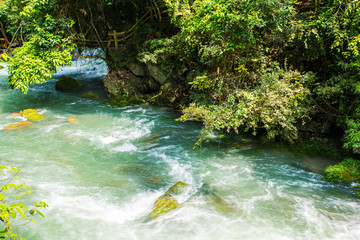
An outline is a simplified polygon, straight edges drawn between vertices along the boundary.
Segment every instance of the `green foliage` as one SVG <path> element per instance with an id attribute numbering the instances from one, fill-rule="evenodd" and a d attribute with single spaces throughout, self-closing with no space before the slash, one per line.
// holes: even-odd
<path id="1" fill-rule="evenodd" d="M 14 55 L 9 62 L 9 71 L 8 84 L 11 88 L 20 90 L 25 93 L 27 93 L 30 85 L 41 84 L 50 79 L 53 74 L 58 70 L 60 66 L 67 64 L 71 65 L 71 57 L 69 49 L 59 51 L 55 49 L 52 49 L 45 51 L 41 49 L 37 49 L 34 42 L 26 42 L 23 46 L 18 48 L 14 51 Z"/>
<path id="2" fill-rule="evenodd" d="M 24 43 L 13 52 L 14 56 L 9 61 L 9 71 L 8 84 L 11 88 L 18 89 L 27 94 L 29 86 L 43 83 L 51 77 L 62 65 L 71 64 L 71 52 L 75 46 L 71 42 L 68 31 L 73 26 L 73 21 L 60 17 L 54 19 L 54 1 L 48 0 L 28 0 L 24 1 L 10 0 L 6 0 L 3 4 L 6 10 L 0 14 L 0 18 L 5 18 L 8 23 L 8 30 L 16 36 L 21 30 L 21 38 Z"/>
<path id="3" fill-rule="evenodd" d="M 7 54 L 3 53 L 1 54 L 0 55 L 0 62 L 4 62 L 8 60 L 9 58 L 9 56 Z M 4 66 L 0 65 L 0 70 L 4 68 Z"/>
<path id="4" fill-rule="evenodd" d="M 322 138 L 324 139 L 302 139 L 294 144 L 291 144 L 289 147 L 290 150 L 298 156 L 300 157 L 304 155 L 310 155 L 325 156 L 334 159 L 340 159 L 344 157 L 341 153 L 340 155 L 340 149 L 341 147 L 330 141 L 326 138 Z"/>
<path id="5" fill-rule="evenodd" d="M 33 223 L 34 221 L 31 217 L 38 215 L 44 217 L 44 214 L 38 209 L 49 207 L 46 203 L 42 202 L 36 203 L 30 206 L 23 203 L 21 199 L 28 195 L 32 193 L 26 183 L 20 180 L 17 175 L 22 171 L 12 168 L 10 169 L 4 165 L 0 165 L 0 173 L 3 177 L 1 178 L 0 185 L 1 186 L 0 191 L 0 238 L 6 238 L 14 240 L 19 238 L 14 228 L 13 224 L 15 220 L 21 219 L 26 222 L 30 222 Z"/>
<path id="6" fill-rule="evenodd" d="M 316 72 L 319 80 L 311 86 L 316 100 L 316 104 L 326 117 L 335 119 L 339 125 L 346 129 L 345 147 L 359 153 L 359 126 L 358 121 L 360 109 L 358 109 L 360 97 L 358 89 L 360 85 L 360 57 L 359 53 L 360 39 L 360 3 L 356 0 L 352 0 L 336 1 L 332 0 L 330 1 L 322 1 L 315 13 L 310 11 L 298 15 L 298 19 L 294 22 L 293 34 L 287 45 L 287 54 L 289 62 L 293 65 L 304 70 Z"/>
<path id="7" fill-rule="evenodd" d="M 150 42 L 150 46 L 154 52 L 146 54 L 152 58 L 160 56 L 164 53 L 176 56 L 172 59 L 177 64 L 183 64 L 190 68 L 199 67 L 205 67 L 213 70 L 219 67 L 221 71 L 234 70 L 247 62 L 261 57 L 267 47 L 266 39 L 279 38 L 280 42 L 288 33 L 284 30 L 294 12 L 290 1 L 283 1 L 265 0 L 259 1 L 243 0 L 241 1 L 237 0 L 181 1 L 166 0 L 165 2 L 170 11 L 173 23 L 180 29 L 179 33 L 167 39 L 155 39 Z"/>
<path id="8" fill-rule="evenodd" d="M 339 183 L 359 182 L 360 178 L 360 161 L 356 160 L 352 158 L 349 158 L 336 165 L 327 167 L 324 172 L 324 176 L 325 180 L 332 182 Z"/>
<path id="9" fill-rule="evenodd" d="M 248 84 L 251 79 L 240 77 L 219 77 L 210 81 L 216 81 L 216 86 L 212 83 L 207 86 L 212 86 L 208 92 L 208 98 L 212 99 L 211 104 L 206 104 L 206 101 L 199 101 L 192 104 L 183 110 L 183 116 L 178 120 L 199 120 L 204 122 L 205 127 L 203 131 L 202 139 L 214 130 L 220 130 L 251 131 L 255 136 L 259 129 L 265 129 L 268 138 L 273 139 L 278 136 L 285 140 L 291 141 L 297 138 L 297 129 L 295 125 L 299 120 L 307 117 L 309 105 L 308 99 L 309 91 L 304 85 L 313 81 L 313 76 L 310 74 L 303 75 L 296 71 L 287 71 L 277 68 L 270 68 L 259 72 L 255 80 L 256 84 Z M 202 89 L 205 85 L 201 83 Z"/>

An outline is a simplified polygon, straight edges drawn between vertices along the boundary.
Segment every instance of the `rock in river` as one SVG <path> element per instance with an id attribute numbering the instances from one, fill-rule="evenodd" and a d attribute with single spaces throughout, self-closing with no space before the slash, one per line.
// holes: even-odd
<path id="1" fill-rule="evenodd" d="M 38 113 L 37 110 L 33 109 L 24 109 L 22 113 L 22 117 L 26 118 L 31 121 L 36 121 L 41 120 L 45 118 L 45 116 Z"/>
<path id="2" fill-rule="evenodd" d="M 64 76 L 63 76 L 56 82 L 55 87 L 55 89 L 59 91 L 67 92 L 71 92 L 78 91 L 81 89 L 81 85 L 74 79 L 70 77 Z"/>
<path id="3" fill-rule="evenodd" d="M 16 130 L 23 129 L 32 125 L 33 123 L 29 121 L 19 121 L 19 122 L 5 126 L 4 125 L 3 130 Z"/>
<path id="4" fill-rule="evenodd" d="M 165 194 L 161 196 L 155 201 L 153 209 L 151 213 L 151 218 L 155 218 L 174 209 L 178 207 L 179 203 L 174 199 L 172 197 L 170 194 Z"/>
<path id="5" fill-rule="evenodd" d="M 173 195 L 178 195 L 182 193 L 186 190 L 189 185 L 186 183 L 179 181 L 174 185 L 169 188 L 165 193 L 165 194 L 159 197 L 155 202 L 153 206 L 153 209 L 151 213 L 151 218 L 155 218 L 174 209 L 178 207 L 179 204 L 177 200 L 173 199 Z"/>

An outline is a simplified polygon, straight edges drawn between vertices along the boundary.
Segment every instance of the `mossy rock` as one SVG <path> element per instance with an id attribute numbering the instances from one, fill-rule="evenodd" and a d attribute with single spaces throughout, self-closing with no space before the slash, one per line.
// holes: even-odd
<path id="1" fill-rule="evenodd" d="M 73 123 L 78 123 L 79 121 L 79 119 L 75 117 L 71 116 L 69 117 L 67 117 L 68 122 Z"/>
<path id="2" fill-rule="evenodd" d="M 356 186 L 355 189 L 355 193 L 360 199 L 360 186 Z"/>
<path id="3" fill-rule="evenodd" d="M 71 92 L 78 91 L 81 89 L 81 85 L 74 79 L 70 77 L 64 76 L 63 76 L 56 82 L 55 87 L 55 89 L 59 91 L 67 92 Z"/>
<path id="4" fill-rule="evenodd" d="M 165 194 L 174 195 L 178 195 L 182 193 L 186 190 L 189 185 L 186 183 L 179 181 L 168 189 Z"/>
<path id="5" fill-rule="evenodd" d="M 0 65 L 0 70 L 6 68 L 4 66 Z"/>
<path id="6" fill-rule="evenodd" d="M 41 120 L 45 118 L 45 116 L 38 113 L 37 110 L 33 109 L 24 109 L 22 113 L 22 117 L 26 118 L 31 121 L 36 121 Z"/>
<path id="7" fill-rule="evenodd" d="M 33 123 L 29 121 L 19 121 L 19 122 L 5 126 L 4 125 L 3 130 L 17 130 L 26 128 L 32 125 Z"/>
<path id="8" fill-rule="evenodd" d="M 95 100 L 99 99 L 99 95 L 91 91 L 89 91 L 85 93 L 82 95 L 82 98 L 90 99 L 91 100 Z"/>
<path id="9" fill-rule="evenodd" d="M 324 179 L 330 182 L 341 183 L 360 182 L 360 162 L 357 160 L 350 158 L 339 163 L 339 164 L 327 167 L 324 172 Z"/>
<path id="10" fill-rule="evenodd" d="M 176 200 L 174 200 L 170 194 L 165 194 L 161 196 L 154 202 L 153 209 L 151 213 L 151 218 L 155 218 L 159 216 L 172 210 L 177 208 L 179 204 Z"/>
<path id="11" fill-rule="evenodd" d="M 119 107 L 123 107 L 130 106 L 138 104 L 145 103 L 145 101 L 141 98 L 139 98 L 135 96 L 130 96 L 123 95 L 119 96 L 113 97 L 110 103 L 110 104 L 115 105 Z"/>

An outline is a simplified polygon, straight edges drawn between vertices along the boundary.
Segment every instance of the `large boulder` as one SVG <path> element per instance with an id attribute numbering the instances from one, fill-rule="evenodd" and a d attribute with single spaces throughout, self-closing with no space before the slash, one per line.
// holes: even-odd
<path id="1" fill-rule="evenodd" d="M 19 121 L 19 122 L 5 126 L 4 125 L 3 130 L 17 130 L 26 128 L 32 125 L 33 123 L 29 121 Z"/>
<path id="2" fill-rule="evenodd" d="M 167 74 L 163 72 L 160 68 L 160 67 L 149 61 L 149 62 L 146 63 L 146 66 L 150 75 L 155 79 L 155 81 L 162 85 L 163 84 L 166 82 L 167 78 Z"/>
<path id="3" fill-rule="evenodd" d="M 149 89 L 145 82 L 140 78 L 136 76 L 128 70 L 124 69 L 117 69 L 119 70 L 114 70 L 108 73 L 103 81 L 104 85 L 112 104 L 119 106 L 123 106 L 132 105 L 136 104 L 143 103 L 147 93 L 149 92 Z"/>
<path id="4" fill-rule="evenodd" d="M 35 109 L 26 109 L 22 111 L 22 117 L 26 118 L 31 121 L 36 121 L 44 119 L 46 117 L 43 115 L 39 114 L 37 110 Z"/>
<path id="5" fill-rule="evenodd" d="M 136 76 L 140 77 L 144 77 L 146 74 L 146 72 L 144 68 L 140 63 L 136 62 L 132 62 L 127 66 L 130 71 Z"/>
<path id="6" fill-rule="evenodd" d="M 175 82 L 168 82 L 161 86 L 161 87 L 157 95 L 153 96 L 150 100 L 150 102 L 154 103 L 155 105 L 164 106 L 174 106 L 174 107 L 185 103 L 181 101 L 183 101 L 187 98 L 184 97 L 184 89 L 182 85 Z"/>
<path id="7" fill-rule="evenodd" d="M 67 92 L 71 92 L 78 91 L 81 89 L 81 85 L 73 78 L 67 76 L 63 76 L 56 82 L 55 87 L 55 89 L 59 91 Z"/>

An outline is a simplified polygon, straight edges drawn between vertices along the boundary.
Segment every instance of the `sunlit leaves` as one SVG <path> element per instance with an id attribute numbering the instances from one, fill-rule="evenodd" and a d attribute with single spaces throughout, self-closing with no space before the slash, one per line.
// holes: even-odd
<path id="1" fill-rule="evenodd" d="M 21 171 L 14 168 L 9 169 L 9 168 L 3 165 L 0 165 L 0 169 L 3 175 L 0 181 L 0 220 L 5 229 L 0 229 L 0 238 L 8 238 L 14 240 L 19 239 L 15 230 L 14 229 L 14 221 L 22 220 L 25 223 L 29 222 L 33 223 L 35 221 L 29 217 L 37 215 L 44 217 L 44 214 L 38 209 L 49 207 L 45 202 L 36 203 L 31 206 L 26 205 L 22 202 L 23 196 L 31 194 L 28 187 L 22 180 L 18 180 L 17 176 Z"/>
<path id="2" fill-rule="evenodd" d="M 267 69 L 259 73 L 258 85 L 248 88 L 237 88 L 242 84 L 236 84 L 223 88 L 225 84 L 218 79 L 218 86 L 209 94 L 212 98 L 212 104 L 194 103 L 183 110 L 183 116 L 178 120 L 198 120 L 203 121 L 205 128 L 203 135 L 214 130 L 241 131 L 249 131 L 256 136 L 259 129 L 265 129 L 268 138 L 273 139 L 277 136 L 285 140 L 291 141 L 297 138 L 297 129 L 295 125 L 299 120 L 307 117 L 309 106 L 308 98 L 310 91 L 302 85 L 311 81 L 314 77 L 310 74 L 304 75 L 296 71 L 286 71 L 279 69 Z M 203 77 L 196 81 L 204 81 Z"/>
<path id="3" fill-rule="evenodd" d="M 54 10 L 54 1 L 48 0 L 28 0 L 24 1 L 6 0 L 6 5 L 8 12 L 4 15 L 0 17 L 6 18 L 9 23 L 8 26 L 13 34 L 19 34 L 19 32 L 12 32 L 11 27 L 16 28 L 21 31 L 21 40 L 25 42 L 13 52 L 13 56 L 9 61 L 9 71 L 8 84 L 11 88 L 18 89 L 27 94 L 30 85 L 40 84 L 51 78 L 51 77 L 62 65 L 71 64 L 71 52 L 74 48 L 68 31 L 72 26 L 74 22 L 71 20 L 59 17 L 56 18 L 52 15 Z M 16 26 L 20 23 L 19 27 Z"/>

